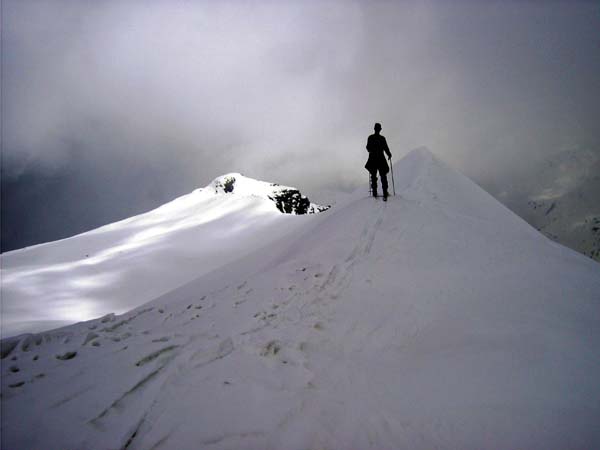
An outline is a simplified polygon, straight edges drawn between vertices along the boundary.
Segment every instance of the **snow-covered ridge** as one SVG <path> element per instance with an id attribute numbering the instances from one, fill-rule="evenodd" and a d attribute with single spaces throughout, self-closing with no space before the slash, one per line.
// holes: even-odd
<path id="1" fill-rule="evenodd" d="M 310 216 L 282 215 L 263 199 L 210 191 L 193 194 L 217 205 L 258 202 L 274 225 L 269 232 L 295 226 L 294 231 L 122 315 L 111 314 L 62 329 L 2 340 L 2 427 L 4 447 L 58 449 L 101 448 L 129 449 L 304 449 L 559 448 L 600 448 L 599 414 L 600 272 L 596 263 L 544 237 L 474 184 L 427 152 L 413 152 L 395 165 L 397 194 L 386 203 L 359 193 L 327 213 Z M 175 264 L 169 253 L 150 253 L 160 277 Z M 216 226 L 243 226 L 257 217 L 240 212 Z M 183 236 L 161 242 L 172 250 Z M 196 241 L 184 238 L 182 245 L 194 248 Z M 217 228 L 205 235 L 214 240 Z"/>
<path id="2" fill-rule="evenodd" d="M 215 194 L 233 194 L 243 196 L 250 196 L 262 198 L 273 202 L 278 210 L 283 213 L 300 215 L 307 214 L 313 214 L 327 210 L 330 206 L 323 206 L 312 203 L 307 197 L 302 195 L 298 189 L 273 183 L 261 181 L 246 177 L 238 173 L 230 173 L 217 178 L 210 183 L 209 189 L 214 189 Z"/>
<path id="3" fill-rule="evenodd" d="M 122 313 L 154 298 L 200 275 L 211 271 L 292 231 L 306 219 L 294 216 L 319 212 L 328 208 L 313 204 L 296 189 L 256 180 L 234 173 L 217 178 L 207 186 L 182 196 L 151 211 L 65 239 L 8 252 L 0 256 L 2 284 L 2 337 L 25 332 L 37 332 L 115 312 Z"/>

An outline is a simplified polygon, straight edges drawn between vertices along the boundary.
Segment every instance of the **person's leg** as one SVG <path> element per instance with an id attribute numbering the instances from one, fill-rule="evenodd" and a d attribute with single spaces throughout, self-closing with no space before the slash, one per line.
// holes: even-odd
<path id="1" fill-rule="evenodd" d="M 375 172 L 371 172 L 371 181 L 372 195 L 373 197 L 377 197 L 377 171 L 373 171 Z"/>
<path id="2" fill-rule="evenodd" d="M 381 172 L 380 173 L 381 181 L 384 198 L 388 196 L 388 185 L 387 176 L 385 173 Z"/>

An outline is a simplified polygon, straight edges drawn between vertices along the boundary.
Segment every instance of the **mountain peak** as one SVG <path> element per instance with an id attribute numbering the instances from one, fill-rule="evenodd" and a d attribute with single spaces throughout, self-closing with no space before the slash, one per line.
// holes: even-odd
<path id="1" fill-rule="evenodd" d="M 233 172 L 215 178 L 207 187 L 210 190 L 214 190 L 214 194 L 230 194 L 248 197 L 256 197 L 265 199 L 271 201 L 281 213 L 301 215 L 306 214 L 312 214 L 328 210 L 329 206 L 318 205 L 313 203 L 296 188 L 258 180 L 244 176 L 240 173 Z"/>
<path id="2" fill-rule="evenodd" d="M 406 156 L 407 157 L 415 158 L 419 158 L 424 161 L 430 161 L 436 158 L 435 154 L 427 147 L 425 146 L 421 146 L 410 151 Z"/>
<path id="3" fill-rule="evenodd" d="M 424 204 L 434 205 L 450 212 L 485 220 L 518 223 L 520 227 L 526 225 L 524 222 L 473 181 L 438 157 L 426 147 L 421 147 L 413 150 L 394 164 L 395 189 L 398 194 L 405 198 Z"/>

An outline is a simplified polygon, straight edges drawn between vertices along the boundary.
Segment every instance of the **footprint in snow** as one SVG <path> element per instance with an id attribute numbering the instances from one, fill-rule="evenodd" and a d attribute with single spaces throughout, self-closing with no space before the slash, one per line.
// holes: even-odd
<path id="1" fill-rule="evenodd" d="M 76 357 L 77 353 L 76 351 L 69 351 L 67 352 L 63 353 L 65 354 L 56 355 L 56 359 L 63 360 L 68 360 L 72 359 Z"/>
<path id="2" fill-rule="evenodd" d="M 277 317 L 277 314 L 273 313 L 268 313 L 264 311 L 261 311 L 257 313 L 252 317 L 259 319 L 259 320 L 268 321 L 273 319 Z"/>
<path id="3" fill-rule="evenodd" d="M 108 314 L 99 319 L 101 323 L 106 323 L 114 321 L 116 317 L 114 313 L 109 313 L 111 314 Z"/>
<path id="4" fill-rule="evenodd" d="M 89 332 L 86 337 L 82 345 L 84 346 L 86 345 L 95 339 L 99 337 L 99 336 L 97 333 L 93 332 Z"/>
<path id="5" fill-rule="evenodd" d="M 171 345 L 169 346 L 161 349 L 151 353 L 143 357 L 134 364 L 139 367 L 140 367 L 156 359 L 162 355 L 167 353 L 179 347 L 176 345 Z"/>
<path id="6" fill-rule="evenodd" d="M 21 346 L 21 350 L 25 352 L 31 351 L 30 350 L 32 346 L 33 345 L 40 346 L 42 343 L 42 335 L 27 335 L 22 341 Z"/>
<path id="7" fill-rule="evenodd" d="M 275 341 L 271 341 L 261 349 L 260 354 L 261 356 L 268 357 L 276 356 L 280 351 L 281 349 L 281 344 L 279 341 L 273 340 Z"/>

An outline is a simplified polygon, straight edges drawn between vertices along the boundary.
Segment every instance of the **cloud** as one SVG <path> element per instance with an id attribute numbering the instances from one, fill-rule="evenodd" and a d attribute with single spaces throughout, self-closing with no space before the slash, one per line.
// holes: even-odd
<path id="1" fill-rule="evenodd" d="M 340 115 L 339 103 L 327 96 L 328 72 L 347 68 L 353 61 L 353 38 L 343 35 L 343 26 L 355 23 L 354 30 L 361 28 L 356 7 L 343 8 L 343 14 L 314 4 L 304 7 L 278 3 L 258 4 L 209 2 L 205 3 L 161 2 L 151 4 L 127 3 L 50 2 L 46 3 L 12 3 L 7 7 L 8 63 L 5 71 L 7 148 L 53 165 L 54 161 L 70 157 L 65 149 L 73 142 L 84 149 L 101 146 L 104 151 L 127 152 L 136 157 L 148 158 L 194 154 L 199 165 L 212 160 L 226 161 L 230 164 L 251 147 L 264 154 L 264 158 L 293 146 L 300 147 L 323 121 L 322 110 L 327 106 L 330 116 Z M 319 16 L 319 23 L 313 23 L 311 18 Z"/>
<path id="2" fill-rule="evenodd" d="M 351 187 L 364 182 L 365 142 L 374 122 L 381 122 L 395 158 L 422 144 L 481 182 L 496 182 L 551 153 L 573 146 L 600 149 L 596 120 L 600 115 L 598 37 L 593 14 L 597 9 L 592 2 L 490 2 L 244 1 L 42 1 L 10 0 L 3 2 L 3 176 L 12 179 L 34 171 L 43 177 L 76 170 L 117 172 L 125 166 L 141 185 L 150 174 L 162 177 L 153 181 L 165 198 L 206 184 L 217 175 L 232 171 L 287 184 L 295 184 L 309 192 L 325 186 Z M 82 176 L 79 182 L 97 182 L 98 192 L 108 176 Z M 128 203 L 147 206 L 146 198 L 129 197 Z"/>

